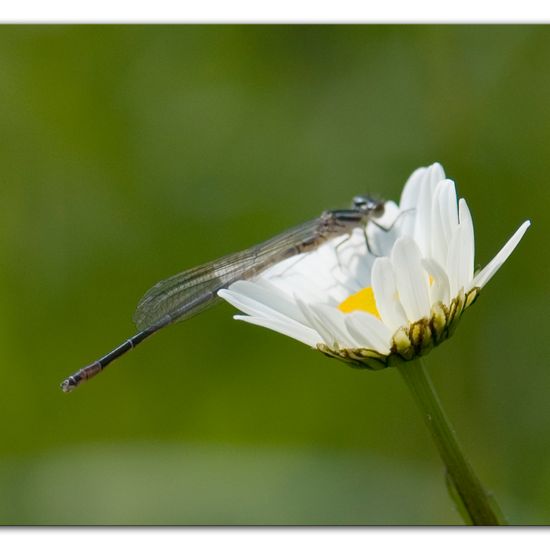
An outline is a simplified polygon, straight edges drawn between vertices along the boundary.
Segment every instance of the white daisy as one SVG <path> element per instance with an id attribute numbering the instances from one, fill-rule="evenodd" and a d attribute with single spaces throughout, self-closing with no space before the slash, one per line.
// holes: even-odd
<path id="1" fill-rule="evenodd" d="M 252 280 L 235 282 L 227 289 L 219 291 L 218 295 L 246 314 L 235 318 L 280 332 L 332 356 L 362 367 L 377 369 L 422 355 L 451 335 L 464 311 L 475 301 L 480 291 L 507 259 L 522 238 L 531 222 L 525 221 L 490 263 L 478 273 L 474 273 L 474 230 L 471 216 L 465 199 L 457 200 L 454 182 L 446 178 L 442 166 L 437 164 L 416 170 L 410 177 L 403 190 L 399 206 L 390 201 L 386 202 L 384 216 L 367 226 L 367 239 L 362 230 L 356 229 L 352 235 L 333 239 L 314 251 L 284 261 L 268 269 Z"/>

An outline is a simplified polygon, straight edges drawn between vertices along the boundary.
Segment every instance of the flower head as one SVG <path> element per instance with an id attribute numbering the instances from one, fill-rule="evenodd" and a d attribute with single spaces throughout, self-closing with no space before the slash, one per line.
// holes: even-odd
<path id="1" fill-rule="evenodd" d="M 384 216 L 368 224 L 365 232 L 358 228 L 349 236 L 335 238 L 313 251 L 278 263 L 252 280 L 235 282 L 227 289 L 219 291 L 220 296 L 246 314 L 234 318 L 274 330 L 357 366 L 377 369 L 424 354 L 451 335 L 465 310 L 474 303 L 481 290 L 506 260 L 522 238 L 531 222 L 525 221 L 488 265 L 474 274 L 474 232 L 472 219 L 465 199 L 457 200 L 454 182 L 446 178 L 442 166 L 436 163 L 429 167 L 417 169 L 410 177 L 403 190 L 399 206 L 391 201 L 386 202 Z"/>

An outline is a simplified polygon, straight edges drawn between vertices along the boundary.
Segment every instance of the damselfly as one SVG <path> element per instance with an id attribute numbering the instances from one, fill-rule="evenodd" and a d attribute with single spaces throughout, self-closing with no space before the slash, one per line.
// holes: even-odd
<path id="1" fill-rule="evenodd" d="M 353 199 L 352 209 L 324 211 L 319 217 L 288 230 L 264 242 L 244 250 L 187 270 L 158 283 L 147 292 L 138 304 L 134 317 L 139 332 L 104 356 L 70 376 L 61 385 L 63 392 L 69 392 L 85 381 L 96 375 L 112 362 L 161 329 L 173 323 L 187 319 L 219 302 L 217 292 L 239 280 L 250 280 L 270 267 L 288 258 L 312 251 L 328 240 L 351 233 L 356 228 L 366 228 L 369 222 L 381 217 L 384 213 L 384 202 L 367 196 L 358 196 Z"/>

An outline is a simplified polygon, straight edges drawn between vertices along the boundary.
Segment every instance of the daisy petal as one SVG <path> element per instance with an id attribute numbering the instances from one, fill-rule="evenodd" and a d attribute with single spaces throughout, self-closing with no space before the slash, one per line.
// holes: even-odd
<path id="1" fill-rule="evenodd" d="M 407 237 L 401 237 L 396 242 L 392 251 L 391 259 L 396 280 L 399 297 L 409 321 L 413 322 L 428 316 L 430 312 L 429 282 L 428 275 L 421 263 L 421 256 L 420 251 L 416 243 L 411 239 Z"/>
<path id="2" fill-rule="evenodd" d="M 420 192 L 420 188 L 421 182 L 427 170 L 424 166 L 417 169 L 411 174 L 406 183 L 402 192 L 400 200 L 400 209 L 403 210 L 416 208 L 417 203 Z"/>
<path id="3" fill-rule="evenodd" d="M 250 299 L 263 304 L 275 311 L 300 323 L 304 324 L 306 321 L 302 313 L 293 301 L 283 292 L 268 281 L 263 281 L 259 283 L 244 280 L 233 283 L 227 290 L 235 295 L 247 296 Z M 223 290 L 218 293 L 223 299 L 224 296 L 220 294 Z"/>
<path id="4" fill-rule="evenodd" d="M 436 187 L 439 182 L 445 179 L 445 174 L 444 170 L 442 166 L 439 162 L 435 162 L 429 168 L 430 188 L 432 195 Z"/>
<path id="5" fill-rule="evenodd" d="M 434 191 L 432 202 L 431 240 L 432 240 L 431 255 L 441 266 L 446 264 L 449 233 L 441 204 L 446 202 L 446 196 L 449 190 L 449 180 L 444 180 L 439 182 Z"/>
<path id="6" fill-rule="evenodd" d="M 389 258 L 377 258 L 373 266 L 372 275 L 372 286 L 375 298 L 376 306 L 382 320 L 388 327 L 394 331 L 408 322 L 407 317 L 399 300 L 393 267 Z"/>
<path id="7" fill-rule="evenodd" d="M 318 343 L 322 343 L 322 339 L 318 333 L 314 330 L 312 328 L 301 325 L 287 323 L 273 319 L 269 319 L 249 316 L 235 315 L 233 319 L 244 321 L 248 323 L 270 329 L 315 348 Z"/>
<path id="8" fill-rule="evenodd" d="M 469 209 L 465 200 L 462 197 L 459 202 L 459 215 L 460 225 L 463 229 L 462 236 L 462 271 L 461 276 L 462 282 L 461 286 L 465 286 L 472 280 L 474 273 L 474 259 L 475 249 L 474 230 L 472 218 Z"/>
<path id="9" fill-rule="evenodd" d="M 416 207 L 416 220 L 414 237 L 420 249 L 421 253 L 425 256 L 431 255 L 432 228 L 431 229 L 432 215 L 432 198 L 438 183 L 444 179 L 445 175 L 441 166 L 437 162 L 429 167 L 425 173 L 420 186 L 420 191 Z"/>
<path id="10" fill-rule="evenodd" d="M 450 302 L 450 290 L 449 279 L 443 268 L 438 262 L 430 258 L 422 258 L 422 264 L 433 280 L 432 284 L 430 286 L 431 303 L 434 304 L 440 302 L 448 306 Z"/>
<path id="11" fill-rule="evenodd" d="M 460 226 L 456 226 L 449 244 L 446 266 L 446 271 L 449 279 L 450 289 L 450 295 L 454 297 L 458 294 L 461 287 L 462 289 L 461 283 L 462 279 L 461 275 L 462 269 L 462 236 L 464 228 Z"/>
<path id="12" fill-rule="evenodd" d="M 218 292 L 218 295 L 236 308 L 250 316 L 242 319 L 243 320 L 256 319 L 255 325 L 261 322 L 271 322 L 279 326 L 286 327 L 293 333 L 299 335 L 310 334 L 311 329 L 307 325 L 307 321 L 304 316 L 304 322 L 297 321 L 293 318 L 282 313 L 246 295 L 231 290 L 223 289 Z M 296 336 L 295 339 L 301 339 Z"/>
<path id="13" fill-rule="evenodd" d="M 282 321 L 290 321 L 291 319 L 286 315 L 262 302 L 255 299 L 247 295 L 228 289 L 223 289 L 218 292 L 219 296 L 241 311 L 251 316 L 271 318 Z"/>
<path id="14" fill-rule="evenodd" d="M 312 304 L 308 307 L 315 313 L 317 317 L 328 329 L 335 338 L 339 345 L 348 348 L 358 347 L 358 344 L 349 332 L 345 322 L 346 315 L 337 309 L 326 305 L 327 304 Z"/>
<path id="15" fill-rule="evenodd" d="M 445 185 L 438 197 L 441 220 L 442 220 L 442 229 L 444 237 L 448 247 L 455 229 L 458 225 L 457 195 L 455 185 L 452 180 L 445 180 Z"/>
<path id="16" fill-rule="evenodd" d="M 359 346 L 374 350 L 382 354 L 386 355 L 390 353 L 390 347 L 392 331 L 380 321 L 373 316 L 367 313 L 357 311 L 346 316 L 345 322 L 351 335 L 357 340 Z"/>
<path id="17" fill-rule="evenodd" d="M 431 166 L 421 183 L 420 192 L 416 209 L 416 221 L 415 225 L 414 238 L 422 254 L 426 256 L 431 254 L 431 201 L 432 195 L 430 187 L 431 171 Z"/>
<path id="18" fill-rule="evenodd" d="M 474 278 L 469 288 L 477 287 L 482 288 L 500 268 L 510 255 L 520 241 L 530 225 L 530 220 L 524 222 L 489 264 L 478 273 Z"/>
<path id="19" fill-rule="evenodd" d="M 319 334 L 326 345 L 332 348 L 336 346 L 337 342 L 334 334 L 332 334 L 329 327 L 319 319 L 315 312 L 304 302 L 296 296 L 295 297 L 297 304 L 307 320 L 309 325 Z"/>

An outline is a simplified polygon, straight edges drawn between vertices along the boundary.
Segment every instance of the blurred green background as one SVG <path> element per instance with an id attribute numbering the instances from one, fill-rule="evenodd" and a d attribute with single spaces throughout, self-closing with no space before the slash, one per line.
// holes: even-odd
<path id="1" fill-rule="evenodd" d="M 73 394 L 62 395 L 58 382 L 135 333 L 131 318 L 138 299 L 156 281 L 197 264 L 256 243 L 329 208 L 346 207 L 354 194 L 369 191 L 394 200 L 414 168 L 440 160 L 473 211 L 477 240 L 476 263 L 485 264 L 525 218 L 534 222 L 522 243 L 464 319 L 454 338 L 428 356 L 427 364 L 472 463 L 513 523 L 550 523 L 550 371 L 547 351 L 549 299 L 550 27 L 529 26 L 0 26 L 0 388 L 0 524 L 461 524 L 442 482 L 442 465 L 411 398 L 396 371 L 355 371 L 278 334 L 231 320 L 235 311 L 226 304 L 160 333 Z"/>

